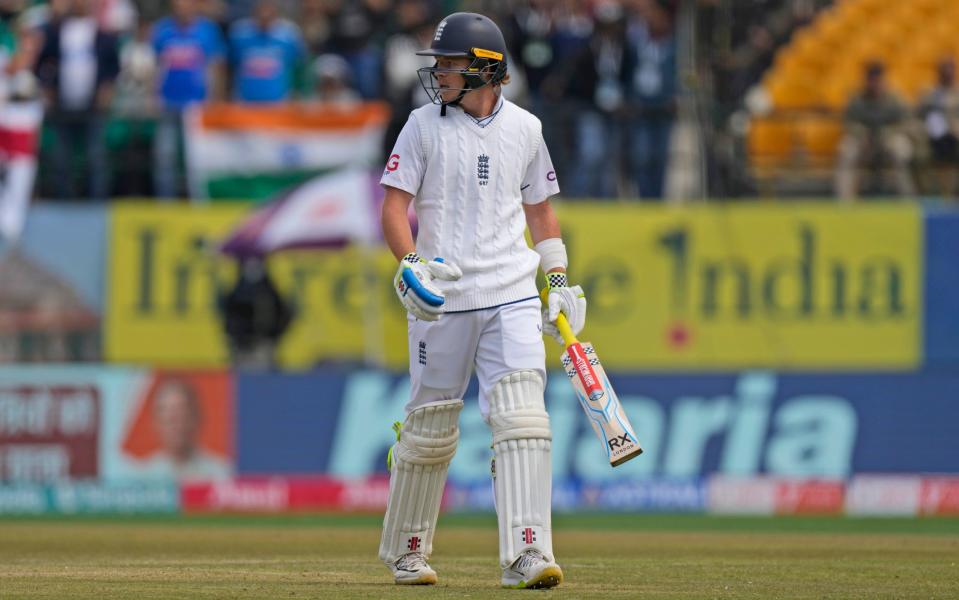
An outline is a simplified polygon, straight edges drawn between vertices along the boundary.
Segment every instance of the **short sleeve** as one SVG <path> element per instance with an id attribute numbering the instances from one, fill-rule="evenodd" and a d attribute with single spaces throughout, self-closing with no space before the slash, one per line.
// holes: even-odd
<path id="1" fill-rule="evenodd" d="M 398 136 L 392 152 L 388 159 L 380 181 L 381 185 L 394 187 L 405 191 L 415 196 L 419 191 L 425 172 L 425 160 L 423 152 L 419 127 L 415 117 L 411 115 Z"/>
<path id="2" fill-rule="evenodd" d="M 528 166 L 521 188 L 522 199 L 524 204 L 537 204 L 560 192 L 555 171 L 545 142 L 541 141 L 538 151 Z"/>

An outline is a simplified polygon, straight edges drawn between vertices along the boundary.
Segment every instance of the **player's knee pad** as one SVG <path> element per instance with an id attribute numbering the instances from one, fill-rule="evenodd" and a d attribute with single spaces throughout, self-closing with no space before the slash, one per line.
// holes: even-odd
<path id="1" fill-rule="evenodd" d="M 544 383 L 541 374 L 530 369 L 511 373 L 496 383 L 491 392 L 489 421 L 492 429 L 494 446 L 502 441 L 525 439 L 551 439 L 549 419 L 545 409 L 544 394 Z"/>
<path id="2" fill-rule="evenodd" d="M 507 567 L 526 549 L 536 549 L 552 561 L 551 526 L 551 434 L 548 414 L 545 409 L 543 379 L 539 372 L 526 370 L 510 374 L 497 383 L 491 393 L 489 419 L 492 430 L 495 459 L 494 472 L 494 493 L 499 525 L 501 566 Z"/>
<path id="3" fill-rule="evenodd" d="M 459 437 L 458 418 L 463 405 L 463 401 L 458 399 L 427 404 L 411 411 L 403 423 L 398 435 L 398 440 L 392 451 L 392 462 L 426 465 L 449 463 L 454 456 Z"/>
<path id="4" fill-rule="evenodd" d="M 410 412 L 398 430 L 398 440 L 392 447 L 389 460 L 391 473 L 389 499 L 383 527 L 379 555 L 384 562 L 392 563 L 408 552 L 420 552 L 429 557 L 432 550 L 432 541 L 449 464 L 455 453 L 459 435 L 458 418 L 463 405 L 462 400 L 447 400 L 422 406 Z"/>

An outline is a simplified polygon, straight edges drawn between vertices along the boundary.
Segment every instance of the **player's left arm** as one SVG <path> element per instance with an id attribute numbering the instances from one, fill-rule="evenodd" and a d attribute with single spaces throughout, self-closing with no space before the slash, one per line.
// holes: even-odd
<path id="1" fill-rule="evenodd" d="M 563 344 L 562 337 L 556 328 L 555 322 L 561 310 L 566 316 L 575 335 L 585 326 L 586 300 L 582 288 L 578 285 L 570 287 L 566 273 L 568 261 L 565 245 L 562 240 L 559 223 L 549 199 L 547 199 L 540 202 L 523 205 L 527 223 L 534 246 L 534 250 L 540 255 L 540 264 L 546 276 L 548 295 L 547 305 L 544 309 L 543 322 L 543 332 Z"/>
<path id="2" fill-rule="evenodd" d="M 534 246 L 549 238 L 561 238 L 560 225 L 550 202 L 547 198 L 540 202 L 533 204 L 523 204 L 527 224 Z M 556 268 L 556 270 L 565 272 L 565 265 Z"/>

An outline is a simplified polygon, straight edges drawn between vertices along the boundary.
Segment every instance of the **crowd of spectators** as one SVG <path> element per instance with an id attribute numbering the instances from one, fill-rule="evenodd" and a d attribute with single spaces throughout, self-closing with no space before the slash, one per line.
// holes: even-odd
<path id="1" fill-rule="evenodd" d="M 817 11 L 831 4 L 834 0 L 696 0 L 696 44 L 694 93 L 703 137 L 703 153 L 708 175 L 706 179 L 708 196 L 723 198 L 756 195 L 757 189 L 748 172 L 748 165 L 737 139 L 736 113 L 741 110 L 747 94 L 760 80 L 772 63 L 778 50 L 789 41 L 794 32 L 812 22 Z"/>
<path id="2" fill-rule="evenodd" d="M 101 198 L 141 194 L 173 199 L 187 194 L 182 167 L 182 113 L 192 103 L 227 100 L 258 105 L 288 101 L 335 102 L 386 100 L 395 115 L 385 138 L 389 146 L 412 108 L 426 102 L 415 71 L 431 61 L 413 53 L 428 45 L 439 18 L 458 9 L 485 13 L 501 24 L 510 52 L 512 82 L 503 93 L 540 116 L 566 196 L 660 198 L 663 194 L 670 139 L 677 112 L 677 48 L 675 26 L 678 0 L 524 0 L 509 1 L 377 0 L 0 0 L 0 98 L 43 97 L 46 109 L 38 192 L 44 198 Z"/>
<path id="3" fill-rule="evenodd" d="M 955 64 L 953 58 L 944 58 L 937 66 L 937 83 L 913 108 L 891 90 L 886 82 L 884 65 L 880 62 L 871 62 L 865 66 L 863 87 L 850 101 L 844 113 L 844 134 L 840 144 L 836 168 L 835 191 L 838 198 L 845 201 L 857 199 L 864 183 L 882 192 L 884 175 L 890 173 L 896 195 L 907 198 L 915 197 L 919 189 L 913 167 L 917 162 L 930 167 L 936 181 L 925 187 L 943 198 L 956 198 L 959 176 L 959 86 L 956 81 Z M 864 182 L 863 174 L 874 176 Z"/>
<path id="4" fill-rule="evenodd" d="M 789 165 L 790 175 L 804 179 L 792 193 L 802 196 L 832 192 L 846 202 L 865 194 L 911 198 L 919 194 L 954 199 L 959 193 L 959 94 L 953 58 L 945 57 L 937 66 L 937 84 L 912 105 L 894 92 L 887 81 L 886 66 L 879 59 L 863 65 L 861 86 L 849 99 L 845 109 L 832 114 L 815 108 L 805 116 L 824 116 L 841 123 L 842 134 L 836 149 L 831 181 L 817 172 L 802 173 L 802 165 Z M 721 198 L 762 195 L 755 176 L 750 171 L 750 155 L 744 143 L 747 113 L 765 114 L 766 107 L 752 106 L 769 100 L 755 94 L 780 49 L 789 43 L 798 30 L 813 23 L 819 11 L 836 3 L 832 0 L 696 0 L 696 76 L 691 87 L 700 112 L 698 121 L 703 137 L 709 196 Z M 795 111 L 783 118 L 797 117 Z"/>

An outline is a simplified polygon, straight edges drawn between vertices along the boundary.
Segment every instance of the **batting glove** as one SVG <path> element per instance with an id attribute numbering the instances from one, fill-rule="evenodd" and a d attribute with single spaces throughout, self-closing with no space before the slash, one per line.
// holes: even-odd
<path id="1" fill-rule="evenodd" d="M 547 306 L 543 308 L 543 333 L 552 337 L 560 344 L 565 343 L 555 323 L 561 311 L 566 316 L 574 335 L 578 335 L 585 325 L 586 309 L 587 304 L 583 290 L 579 285 L 569 287 L 566 274 L 562 272 L 552 272 L 547 274 L 548 293 Z"/>
<path id="2" fill-rule="evenodd" d="M 440 258 L 427 262 L 414 253 L 403 256 L 394 279 L 394 287 L 401 302 L 408 312 L 420 320 L 435 321 L 439 319 L 444 311 L 445 296 L 433 282 L 434 279 L 457 281 L 462 275 L 462 271 L 454 265 L 445 262 Z"/>

